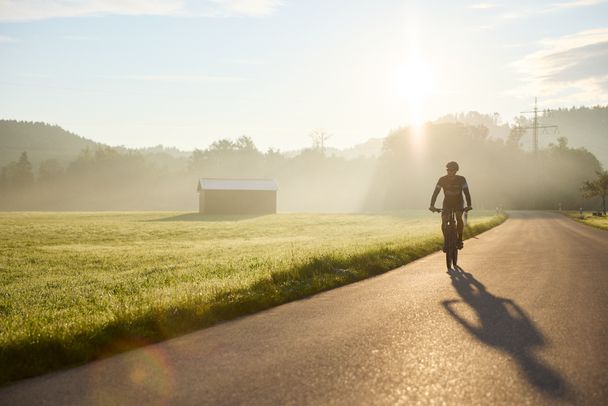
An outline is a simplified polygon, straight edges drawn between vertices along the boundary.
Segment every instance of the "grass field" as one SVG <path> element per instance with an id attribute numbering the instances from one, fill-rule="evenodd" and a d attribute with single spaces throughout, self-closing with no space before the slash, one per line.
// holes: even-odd
<path id="1" fill-rule="evenodd" d="M 283 214 L 255 217 L 201 217 L 194 214 L 172 213 L 0 213 L 0 382 L 6 382 L 79 363 L 171 337 L 224 320 L 253 312 L 383 272 L 440 249 L 439 216 L 421 210 L 377 215 Z M 472 212 L 467 235 L 479 233 L 505 220 L 489 212 Z"/>
<path id="2" fill-rule="evenodd" d="M 583 216 L 581 219 L 581 214 L 576 211 L 568 211 L 570 212 L 565 212 L 568 216 L 582 223 L 601 229 L 608 230 L 608 217 L 604 216 L 605 217 L 593 216 L 591 212 L 583 212 Z"/>

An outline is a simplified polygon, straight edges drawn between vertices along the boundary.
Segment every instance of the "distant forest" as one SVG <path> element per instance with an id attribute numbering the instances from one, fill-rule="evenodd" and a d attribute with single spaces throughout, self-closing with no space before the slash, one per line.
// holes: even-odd
<path id="1" fill-rule="evenodd" d="M 558 138 L 563 137 L 567 138 L 571 146 L 575 148 L 585 148 L 594 154 L 606 168 L 608 164 L 608 106 L 596 106 L 565 109 L 557 109 L 540 111 L 539 125 L 556 125 L 557 129 L 544 129 L 539 131 L 539 146 L 545 148 L 556 143 Z M 447 115 L 438 119 L 435 123 L 449 123 L 458 122 L 475 126 L 487 127 L 490 137 L 506 140 L 512 135 L 512 129 L 516 127 L 532 127 L 532 114 L 516 116 L 512 124 L 503 122 L 498 114 L 489 115 L 473 112 Z M 519 147 L 528 151 L 532 149 L 532 143 L 531 130 L 520 133 Z"/>
<path id="2" fill-rule="evenodd" d="M 0 210 L 197 210 L 196 183 L 200 177 L 269 177 L 279 182 L 278 211 L 328 211 L 355 212 L 427 207 L 437 178 L 445 174 L 444 164 L 454 159 L 461 164 L 460 174 L 468 178 L 475 208 L 490 209 L 501 206 L 507 209 L 543 208 L 552 209 L 597 208 L 598 201 L 582 199 L 580 189 L 584 181 L 591 179 L 602 166 L 595 155 L 580 146 L 581 139 L 596 147 L 589 150 L 605 154 L 608 162 L 608 106 L 555 111 L 542 118 L 560 126 L 560 131 L 535 154 L 526 147 L 527 135 L 500 121 L 500 117 L 473 113 L 447 116 L 425 126 L 420 132 L 407 128 L 397 129 L 385 138 L 380 150 L 350 152 L 348 159 L 316 143 L 310 148 L 288 154 L 276 150 L 260 151 L 249 137 L 217 140 L 206 148 L 187 152 L 161 147 L 133 150 L 102 145 L 47 124 L 2 120 L 0 126 Z M 527 118 L 521 117 L 516 123 L 525 127 Z M 370 148 L 377 148 L 375 139 Z"/>

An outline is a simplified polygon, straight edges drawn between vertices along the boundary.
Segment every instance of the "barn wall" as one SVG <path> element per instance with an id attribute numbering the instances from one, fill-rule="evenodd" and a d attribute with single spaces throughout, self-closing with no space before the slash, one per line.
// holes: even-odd
<path id="1" fill-rule="evenodd" d="M 204 213 L 205 209 L 205 192 L 204 190 L 200 190 L 199 193 L 199 213 L 202 214 Z"/>
<path id="2" fill-rule="evenodd" d="M 271 214 L 276 213 L 276 191 L 248 191 L 226 190 L 208 190 L 204 192 L 204 214 Z"/>

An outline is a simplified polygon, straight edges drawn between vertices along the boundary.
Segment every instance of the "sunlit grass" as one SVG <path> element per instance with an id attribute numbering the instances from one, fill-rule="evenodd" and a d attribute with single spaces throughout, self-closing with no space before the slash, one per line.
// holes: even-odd
<path id="1" fill-rule="evenodd" d="M 201 217 L 195 214 L 173 213 L 0 213 L 0 381 L 4 382 L 85 361 L 126 348 L 124 342 L 153 342 L 292 300 L 389 270 L 441 248 L 438 216 L 421 210 L 377 215 L 282 214 L 256 217 Z M 471 235 L 503 221 L 488 212 L 471 215 Z"/>
<path id="2" fill-rule="evenodd" d="M 592 215 L 592 212 L 583 212 L 582 217 L 580 213 L 575 211 L 570 211 L 565 213 L 570 217 L 582 223 L 601 229 L 608 230 L 608 217 L 606 216 L 601 217 Z"/>

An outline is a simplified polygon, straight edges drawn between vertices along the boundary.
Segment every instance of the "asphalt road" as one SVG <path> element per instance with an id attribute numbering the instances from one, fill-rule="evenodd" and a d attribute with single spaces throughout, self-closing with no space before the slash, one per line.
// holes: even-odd
<path id="1" fill-rule="evenodd" d="M 587 227 L 554 213 L 514 212 L 506 223 L 465 243 L 460 260 L 461 270 L 446 273 L 443 253 L 437 253 L 380 276 L 171 340 L 77 368 L 23 381 L 0 390 L 0 404 L 215 404 L 350 404 L 608 404 L 608 232 Z"/>

